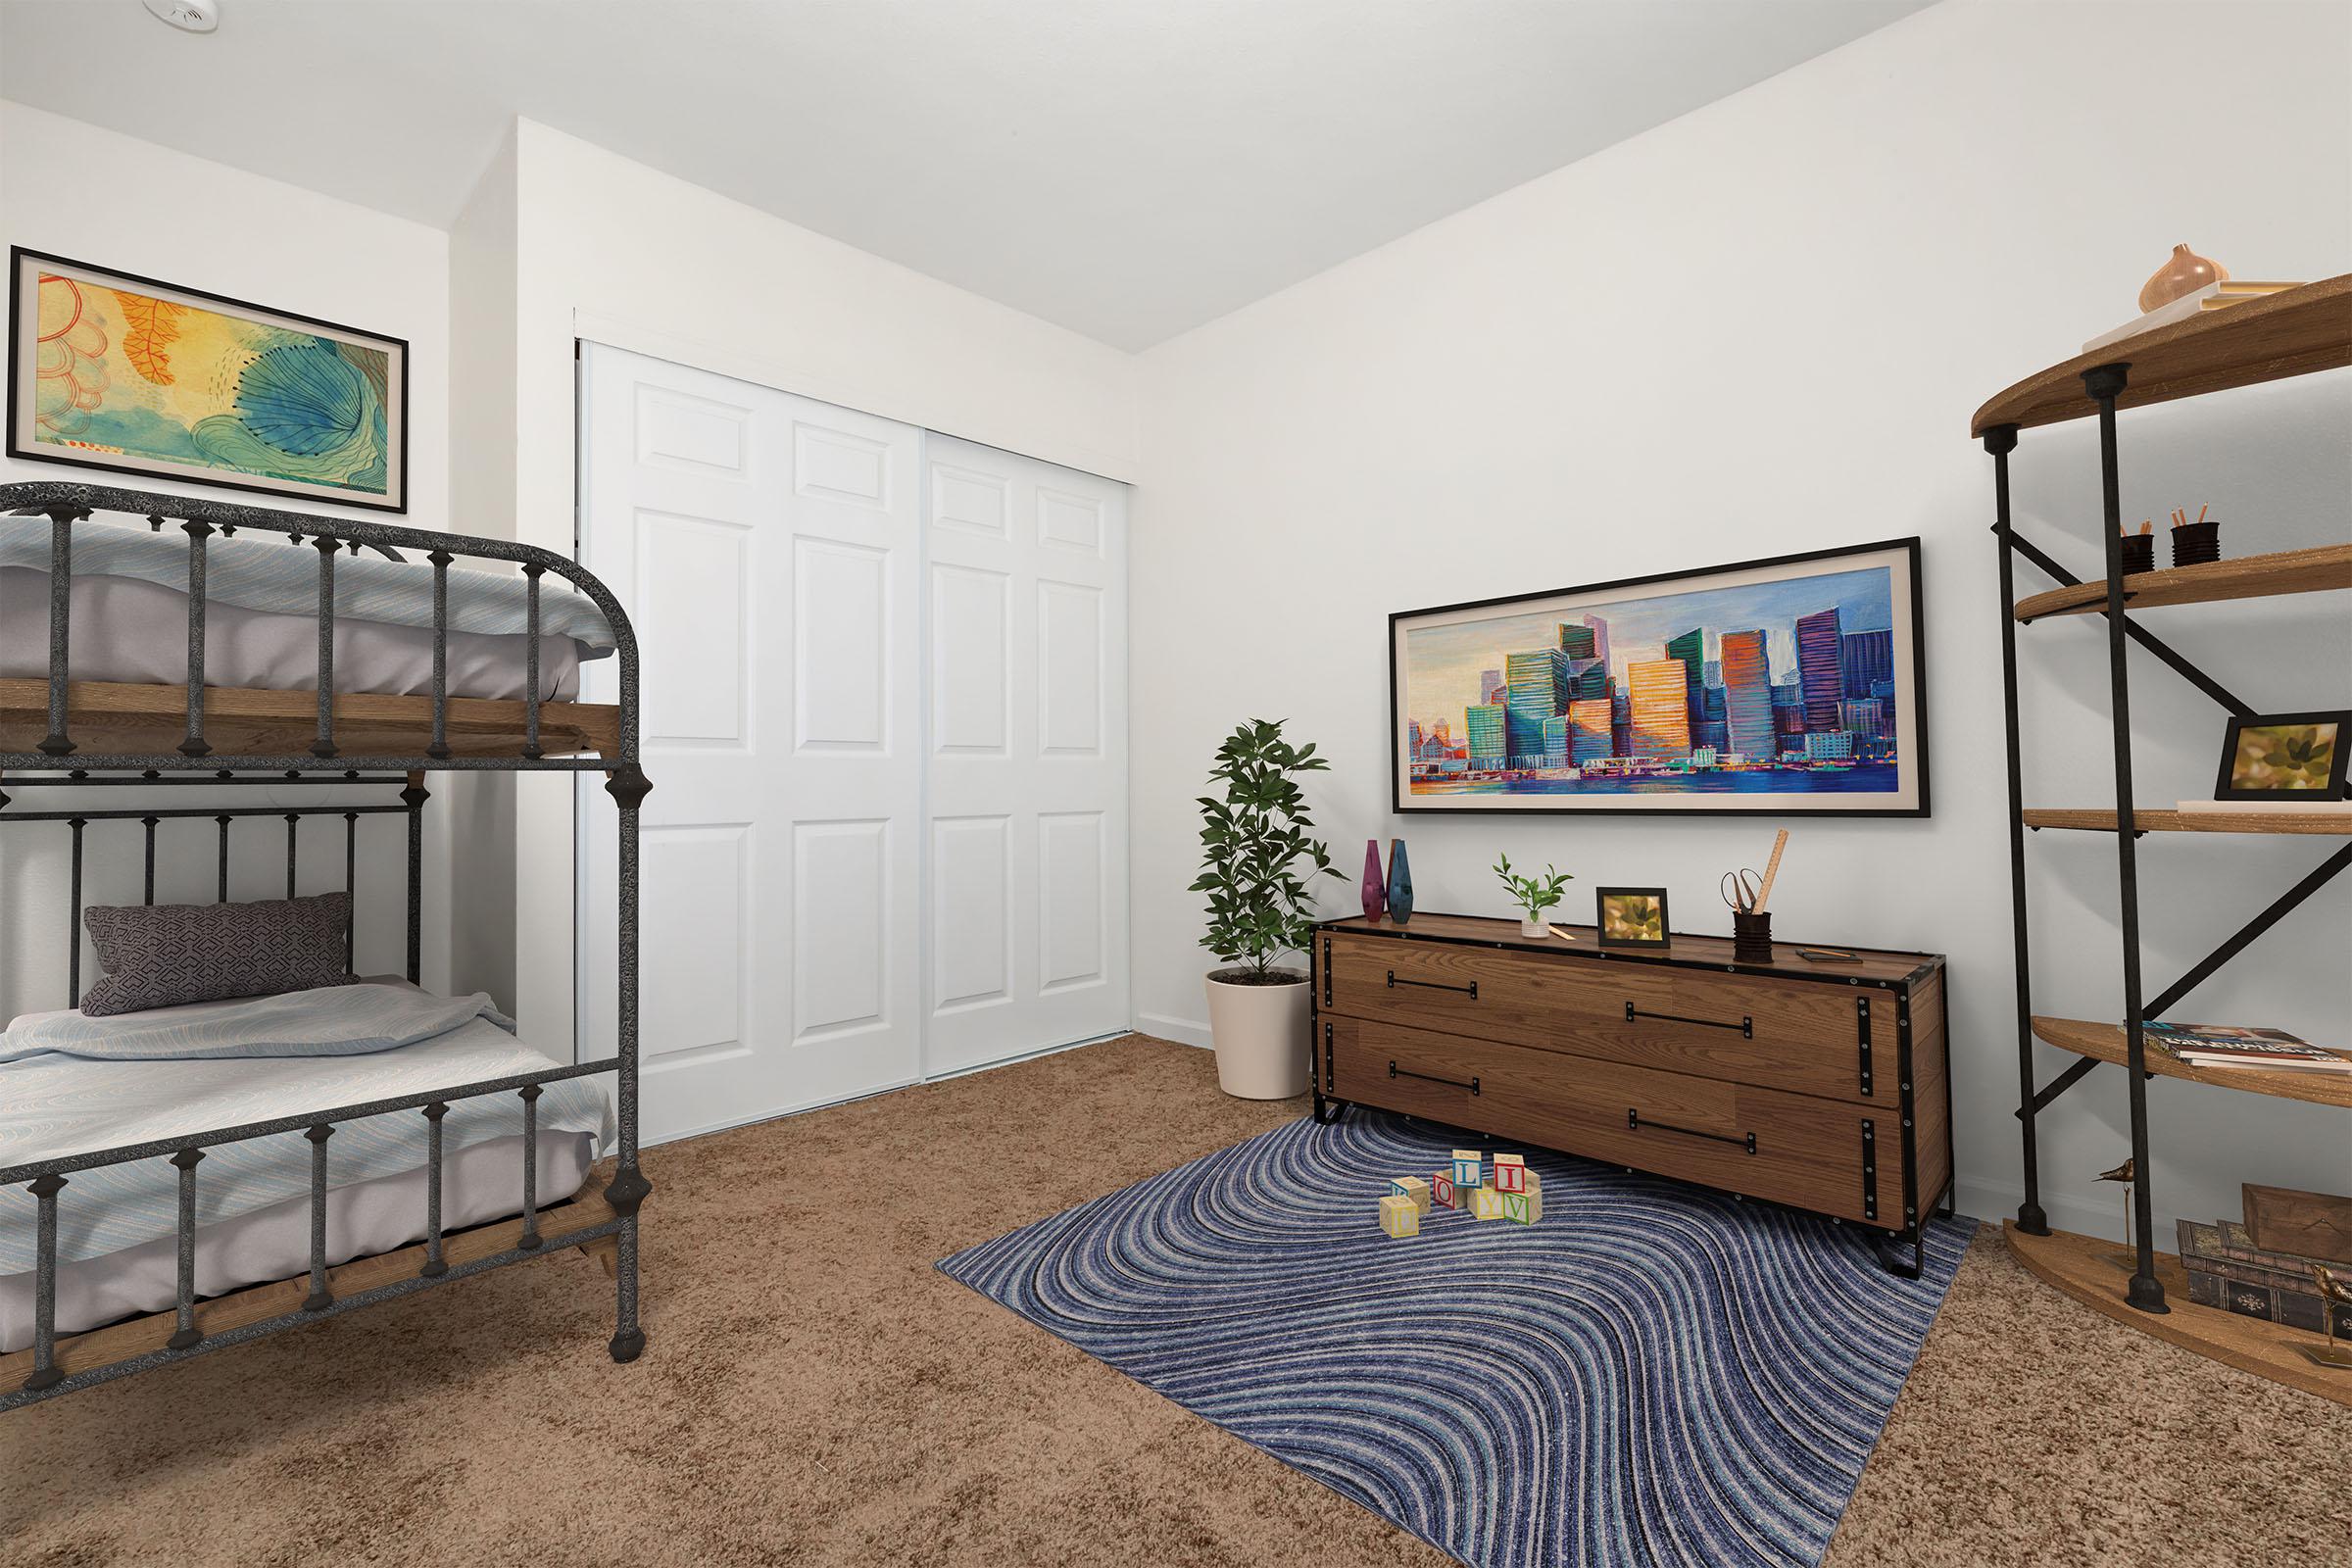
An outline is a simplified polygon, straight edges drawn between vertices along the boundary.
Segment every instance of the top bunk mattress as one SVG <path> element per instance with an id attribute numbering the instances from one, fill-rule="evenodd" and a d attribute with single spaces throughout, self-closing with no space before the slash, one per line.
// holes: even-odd
<path id="1" fill-rule="evenodd" d="M 186 681 L 188 547 L 184 536 L 87 521 L 73 528 L 70 679 L 166 685 Z M 211 539 L 207 545 L 205 679 L 207 686 L 314 691 L 317 684 L 318 553 L 271 536 Z M 335 686 L 338 691 L 421 697 L 431 690 L 434 571 L 428 562 L 341 556 L 335 566 Z M 521 576 L 454 567 L 448 571 L 448 689 L 454 697 L 517 699 L 526 695 L 528 606 Z M 48 674 L 51 525 L 45 516 L 0 516 L 0 678 L 42 678 Z M 541 579 L 540 697 L 564 702 L 577 695 L 579 662 L 611 654 L 614 639 L 602 612 L 568 583 Z"/>

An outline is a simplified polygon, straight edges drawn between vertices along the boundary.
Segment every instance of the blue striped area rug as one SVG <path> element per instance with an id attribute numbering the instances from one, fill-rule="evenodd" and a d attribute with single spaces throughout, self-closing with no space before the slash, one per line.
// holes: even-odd
<path id="1" fill-rule="evenodd" d="M 1376 1218 L 1387 1176 L 1439 1170 L 1455 1144 L 1441 1132 L 1358 1108 L 1333 1127 L 1296 1122 L 942 1260 L 940 1270 L 1476 1568 L 1818 1564 L 1957 1268 L 1974 1222 L 1938 1220 L 1929 1230 L 1926 1277 L 1910 1283 L 1885 1273 L 1851 1227 L 1563 1155 L 1524 1150 L 1543 1182 L 1544 1218 L 1530 1227 L 1437 1208 L 1418 1238 L 1390 1240 Z"/>

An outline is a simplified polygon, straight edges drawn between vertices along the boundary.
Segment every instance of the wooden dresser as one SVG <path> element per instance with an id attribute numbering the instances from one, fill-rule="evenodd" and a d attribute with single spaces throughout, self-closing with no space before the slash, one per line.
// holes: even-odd
<path id="1" fill-rule="evenodd" d="M 1524 939 L 1516 921 L 1420 912 L 1404 925 L 1354 917 L 1319 925 L 1312 945 L 1315 1114 L 1329 1120 L 1348 1103 L 1375 1106 L 1828 1214 L 1911 1244 L 1907 1261 L 1879 1249 L 1888 1267 L 1909 1275 L 1920 1265 L 1920 1222 L 1949 1193 L 1953 1168 L 1942 957 L 1859 949 L 1852 959 L 1813 963 L 1777 944 L 1772 963 L 1735 962 L 1729 938 L 1679 936 L 1662 952 L 1600 951 L 1591 927 L 1571 927 L 1575 941 Z"/>

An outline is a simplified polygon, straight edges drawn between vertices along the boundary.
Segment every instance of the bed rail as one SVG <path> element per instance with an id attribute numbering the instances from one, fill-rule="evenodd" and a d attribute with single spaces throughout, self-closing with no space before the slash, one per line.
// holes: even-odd
<path id="1" fill-rule="evenodd" d="M 157 836 L 164 823 L 210 817 L 218 835 L 220 897 L 225 901 L 231 825 L 248 817 L 286 821 L 288 896 L 294 892 L 303 816 L 343 815 L 346 887 L 356 893 L 358 818 L 405 811 L 409 837 L 407 975 L 419 978 L 423 775 L 436 770 L 603 772 L 618 808 L 616 1052 L 607 1058 L 411 1096 L 0 1167 L 0 1187 L 25 1187 L 36 1204 L 35 1334 L 29 1376 L 0 1395 L 0 1412 L 567 1247 L 612 1237 L 617 1324 L 608 1348 L 615 1361 L 635 1360 L 646 1343 L 638 1318 L 638 1210 L 653 1189 L 639 1166 L 639 816 L 650 784 L 639 765 L 639 659 L 634 633 L 618 601 L 602 582 L 568 559 L 531 545 L 107 486 L 46 481 L 0 485 L 0 511 L 49 518 L 47 732 L 33 752 L 0 752 L 0 823 L 64 823 L 73 837 L 73 947 L 69 978 L 78 1000 L 83 834 L 92 823 L 135 821 L 145 828 L 145 899 L 154 902 Z M 155 532 L 173 522 L 188 539 L 185 736 L 170 753 L 107 752 L 76 740 L 69 679 L 74 529 L 100 512 L 144 519 Z M 317 723 L 307 754 L 219 756 L 206 736 L 206 566 L 210 540 L 244 530 L 275 534 L 318 552 Z M 74 1173 L 150 1157 L 167 1159 L 178 1170 L 178 1278 L 174 1330 L 162 1348 L 69 1370 L 60 1364 L 55 1327 L 58 1213 Z M 196 1186 L 205 1149 L 298 1131 L 311 1142 L 311 1291 L 299 1309 L 201 1332 L 194 1290 Z M 432 568 L 431 737 L 420 753 L 343 757 L 338 742 L 334 662 L 335 572 L 338 554 L 366 547 L 400 561 L 402 549 L 419 552 Z M 422 1113 L 428 1192 L 424 1255 L 415 1274 L 337 1297 L 331 1288 L 325 1244 L 330 1137 L 341 1123 L 407 1111 Z M 526 658 L 523 741 L 514 756 L 457 756 L 450 745 L 449 567 L 462 557 L 517 566 L 525 584 Z M 453 1263 L 445 1257 L 441 1220 L 442 1121 L 452 1102 L 511 1093 L 520 1098 L 524 1126 L 523 1220 L 514 1246 Z M 593 757 L 543 755 L 539 650 L 541 579 L 550 572 L 572 585 L 604 614 L 613 636 L 618 693 L 615 745 Z M 537 1102 L 546 1084 L 608 1072 L 615 1074 L 616 1169 L 591 1223 L 543 1236 L 535 1193 Z M 400 785 L 399 804 L 14 810 L 10 791 L 122 786 L 229 786 L 275 783 Z"/>
<path id="2" fill-rule="evenodd" d="M 47 733 L 33 752 L 0 753 L 0 772 L 61 766 L 68 756 L 83 767 L 175 771 L 219 767 L 205 734 L 206 560 L 209 539 L 245 530 L 277 534 L 318 551 L 317 727 L 308 755 L 238 758 L 240 767 L 313 772 L 321 768 L 610 771 L 619 778 L 635 772 L 638 760 L 638 655 L 632 627 L 617 600 L 602 582 L 575 563 L 544 548 L 505 541 L 158 493 L 58 481 L 0 484 L 0 511 L 50 519 Z M 69 682 L 74 529 L 102 512 L 145 519 L 155 532 L 175 521 L 188 538 L 188 652 L 185 706 L 186 733 L 175 754 L 86 754 L 72 733 Z M 334 683 L 335 562 L 340 551 L 365 547 L 399 558 L 402 546 L 422 553 L 433 571 L 432 734 L 422 754 L 341 759 L 335 737 Z M 453 756 L 448 737 L 448 570 L 462 557 L 519 566 L 526 598 L 525 739 L 514 757 Z M 550 571 L 573 585 L 604 614 L 615 641 L 620 709 L 617 756 L 551 759 L 541 751 L 540 583 Z"/>

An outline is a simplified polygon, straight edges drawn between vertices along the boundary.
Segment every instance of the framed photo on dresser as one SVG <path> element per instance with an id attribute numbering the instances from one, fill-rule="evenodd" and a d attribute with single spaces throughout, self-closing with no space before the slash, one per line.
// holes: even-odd
<path id="1" fill-rule="evenodd" d="M 1920 541 L 1914 537 L 1402 612 L 1389 617 L 1393 805 L 1396 811 L 1928 816 L 1929 808 Z"/>

